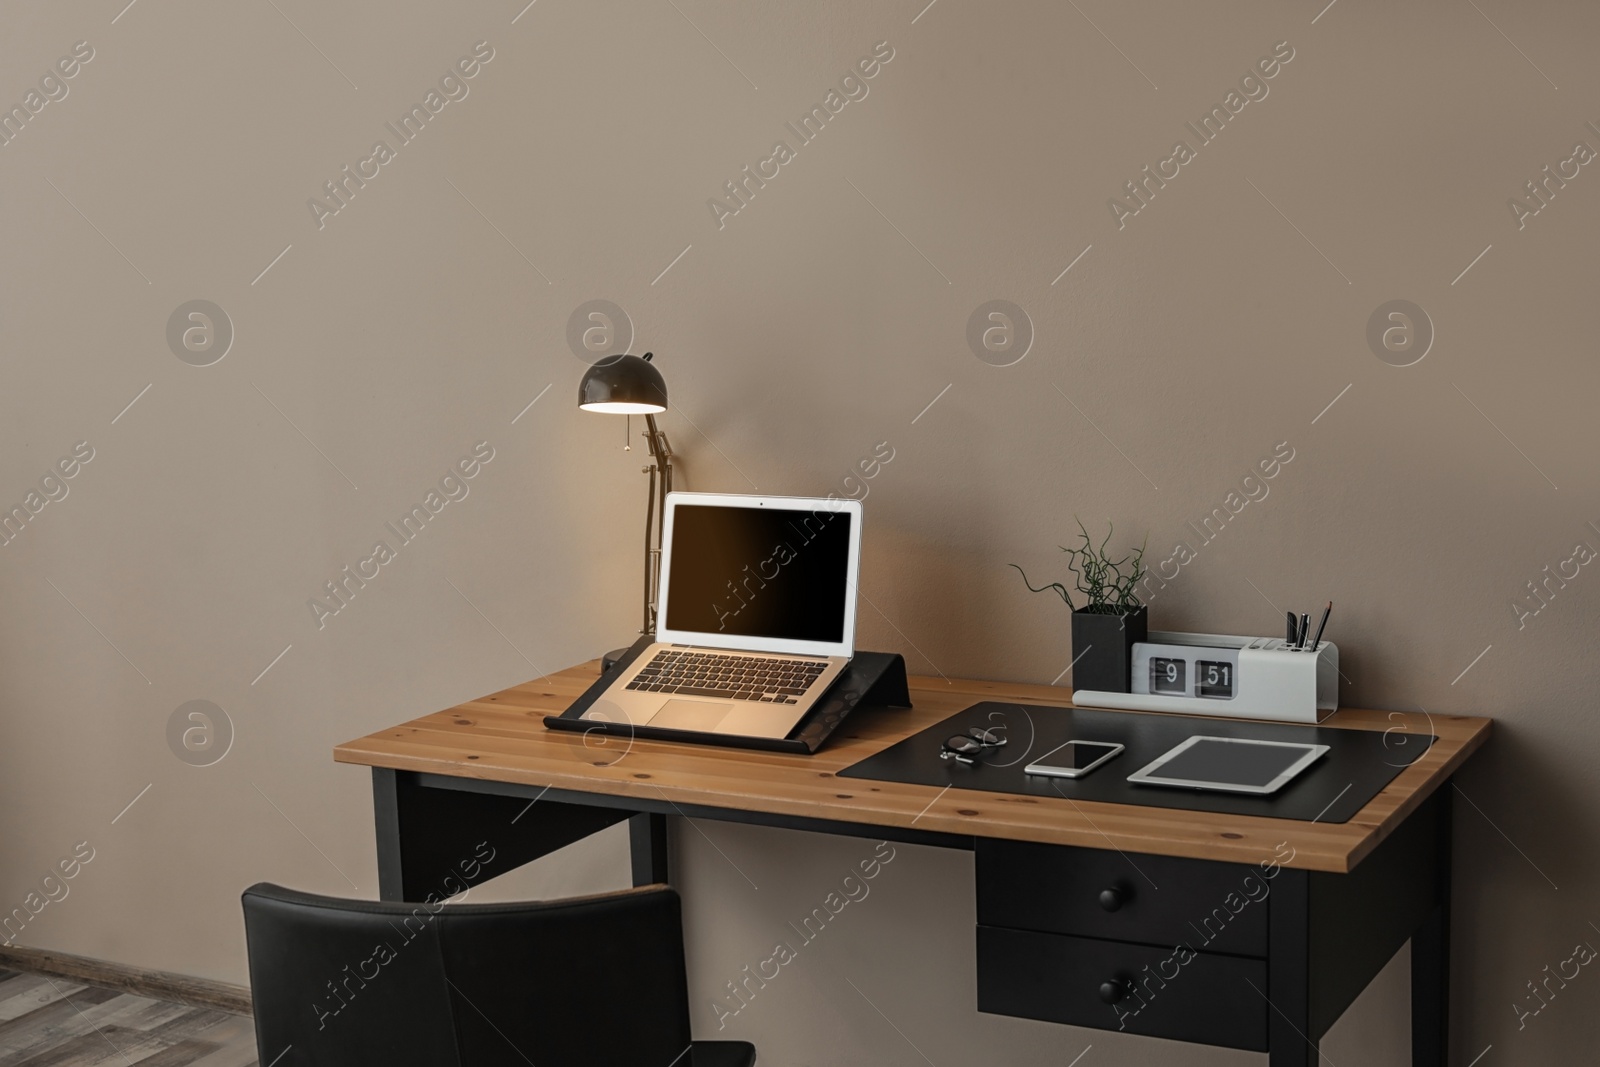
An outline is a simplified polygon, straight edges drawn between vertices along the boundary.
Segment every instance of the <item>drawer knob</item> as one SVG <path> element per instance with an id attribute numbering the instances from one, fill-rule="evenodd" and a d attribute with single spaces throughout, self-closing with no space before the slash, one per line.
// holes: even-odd
<path id="1" fill-rule="evenodd" d="M 1107 912 L 1117 912 L 1130 898 L 1132 894 L 1123 888 L 1114 886 L 1101 891 L 1098 897 L 1099 905 Z"/>
<path id="2" fill-rule="evenodd" d="M 1099 996 L 1107 1004 L 1115 1004 L 1124 999 L 1128 994 L 1127 984 L 1115 979 L 1102 982 L 1099 987 Z"/>

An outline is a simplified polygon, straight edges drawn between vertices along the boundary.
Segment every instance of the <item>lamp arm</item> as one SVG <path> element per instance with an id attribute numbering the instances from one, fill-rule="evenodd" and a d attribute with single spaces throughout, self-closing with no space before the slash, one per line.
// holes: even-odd
<path id="1" fill-rule="evenodd" d="M 659 430 L 652 414 L 645 414 L 647 429 L 644 435 L 655 463 L 645 469 L 650 476 L 646 524 L 645 559 L 644 634 L 652 634 L 656 631 L 660 572 L 661 539 L 664 535 L 665 509 L 665 498 L 672 490 L 671 450 L 665 434 Z"/>
<path id="2" fill-rule="evenodd" d="M 658 429 L 653 414 L 645 414 L 647 427 L 646 436 L 649 448 L 658 466 L 665 472 L 670 472 L 672 455 L 670 445 L 664 432 Z M 664 492 L 670 492 L 670 473 L 667 478 L 668 484 Z"/>
<path id="3" fill-rule="evenodd" d="M 657 493 L 657 468 L 653 465 L 645 469 L 650 478 L 646 517 L 643 613 L 642 635 L 654 633 L 655 613 L 655 587 L 654 568 L 656 556 L 654 536 L 654 523 Z"/>

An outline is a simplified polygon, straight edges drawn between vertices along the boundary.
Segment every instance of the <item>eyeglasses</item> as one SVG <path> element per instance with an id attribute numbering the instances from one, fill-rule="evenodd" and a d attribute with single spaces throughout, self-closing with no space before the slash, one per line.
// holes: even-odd
<path id="1" fill-rule="evenodd" d="M 953 759 L 961 763 L 970 765 L 976 763 L 976 757 L 986 749 L 1002 747 L 1008 742 L 1005 736 L 999 732 L 981 727 L 975 726 L 969 728 L 966 734 L 952 736 L 944 741 L 940 753 L 940 759 Z"/>

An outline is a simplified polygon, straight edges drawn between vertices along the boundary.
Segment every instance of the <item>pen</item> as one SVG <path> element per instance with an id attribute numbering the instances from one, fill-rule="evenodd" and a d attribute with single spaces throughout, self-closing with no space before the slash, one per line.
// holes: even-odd
<path id="1" fill-rule="evenodd" d="M 1309 651 L 1315 652 L 1321 640 L 1322 635 L 1331 612 L 1332 603 L 1331 599 L 1327 604 L 1314 639 L 1311 644 Z"/>
<path id="2" fill-rule="evenodd" d="M 1298 633 L 1298 644 L 1303 650 L 1309 635 L 1309 613 L 1302 613 L 1300 617 Z"/>
<path id="3" fill-rule="evenodd" d="M 1296 643 L 1297 633 L 1297 623 L 1293 611 L 1287 612 L 1285 646 L 1287 648 L 1292 646 Z"/>

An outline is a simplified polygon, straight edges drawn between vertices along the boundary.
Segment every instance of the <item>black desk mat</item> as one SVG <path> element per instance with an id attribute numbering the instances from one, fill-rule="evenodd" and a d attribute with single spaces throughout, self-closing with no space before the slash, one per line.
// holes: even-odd
<path id="1" fill-rule="evenodd" d="M 1145 806 L 1332 823 L 1345 823 L 1434 742 L 1435 737 L 1399 731 L 1336 729 L 1232 719 L 981 702 L 838 773 L 842 777 Z M 1189 737 L 1197 735 L 1326 744 L 1331 750 L 1273 796 L 1255 796 L 1133 784 L 1125 779 Z M 1026 775 L 1024 766 L 1071 739 L 1118 742 L 1127 748 L 1080 780 Z M 938 758 L 943 739 L 965 732 L 972 725 L 1002 731 L 1009 740 L 1005 746 L 984 751 L 974 766 Z"/>

